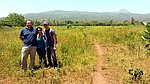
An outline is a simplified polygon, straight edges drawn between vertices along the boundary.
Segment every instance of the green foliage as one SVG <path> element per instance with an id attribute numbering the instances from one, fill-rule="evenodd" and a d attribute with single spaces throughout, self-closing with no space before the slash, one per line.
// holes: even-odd
<path id="1" fill-rule="evenodd" d="M 146 27 L 148 32 L 150 33 L 150 24 L 147 24 Z"/>
<path id="2" fill-rule="evenodd" d="M 133 17 L 131 19 L 131 24 L 134 25 L 135 23 L 135 21 Z"/>
<path id="3" fill-rule="evenodd" d="M 147 25 L 145 25 L 146 29 L 144 32 L 144 35 L 140 37 L 145 41 L 148 41 L 144 43 L 146 43 L 145 48 L 149 50 L 150 50 L 149 46 L 150 44 L 149 45 L 150 39 L 150 24 L 147 23 Z"/>
<path id="4" fill-rule="evenodd" d="M 73 26 L 71 24 L 67 24 L 67 29 L 71 28 Z"/>
<path id="5" fill-rule="evenodd" d="M 36 27 L 41 25 L 42 23 L 40 21 L 34 20 L 36 21 L 32 21 L 34 27 L 35 26 Z"/>
<path id="6" fill-rule="evenodd" d="M 16 26 L 24 26 L 25 24 L 25 19 L 23 15 L 15 13 L 10 13 L 9 15 L 2 20 L 1 21 L 1 25 L 4 26 L 11 26 L 9 27 Z"/>
<path id="7" fill-rule="evenodd" d="M 79 21 L 74 21 L 68 20 L 62 21 L 52 20 L 48 20 L 48 22 L 49 22 L 51 26 L 67 26 L 68 29 L 70 26 L 127 26 L 132 25 L 131 22 L 130 22 L 127 20 L 123 22 L 113 22 L 113 20 L 108 21 L 104 22 L 96 21 L 97 20 L 89 21 L 85 20 Z"/>
<path id="8" fill-rule="evenodd" d="M 129 71 L 128 72 L 131 76 L 130 75 L 131 79 L 131 80 L 138 81 L 142 79 L 142 75 L 144 74 L 142 70 L 135 68 L 131 68 L 127 70 Z"/>

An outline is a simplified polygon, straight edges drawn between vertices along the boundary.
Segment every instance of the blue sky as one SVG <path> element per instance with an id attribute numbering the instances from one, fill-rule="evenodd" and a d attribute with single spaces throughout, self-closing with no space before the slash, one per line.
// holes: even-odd
<path id="1" fill-rule="evenodd" d="M 150 0 L 0 0 L 0 17 L 4 17 L 8 15 L 10 13 L 17 13 L 21 14 L 32 13 L 44 12 L 45 11 L 57 10 L 74 11 L 81 11 L 98 12 L 108 12 L 117 11 L 121 9 L 125 9 L 133 13 L 137 13 L 144 14 L 150 13 Z"/>

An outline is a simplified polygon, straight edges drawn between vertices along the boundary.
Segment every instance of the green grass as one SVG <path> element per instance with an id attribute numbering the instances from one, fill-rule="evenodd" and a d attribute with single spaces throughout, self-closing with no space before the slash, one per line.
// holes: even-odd
<path id="1" fill-rule="evenodd" d="M 106 77 L 115 81 L 120 81 L 123 83 L 129 83 L 129 79 L 128 69 L 131 68 L 138 68 L 142 70 L 143 70 L 144 74 L 142 78 L 139 82 L 145 84 L 145 83 L 149 83 L 150 77 L 149 79 L 150 68 L 149 70 L 150 64 L 149 51 L 144 49 L 144 45 L 145 43 L 141 38 L 141 37 L 144 33 L 145 28 L 142 26 L 117 26 L 119 27 L 111 26 L 88 27 L 77 26 L 79 27 L 75 27 L 68 29 L 65 27 L 52 27 L 57 33 L 58 42 L 57 49 L 57 55 L 58 59 L 62 64 L 63 65 L 60 71 L 57 71 L 53 69 L 40 69 L 33 73 L 30 72 L 32 71 L 24 72 L 20 69 L 20 68 L 18 63 L 20 59 L 20 52 L 22 47 L 22 43 L 18 37 L 19 37 L 20 28 L 2 29 L 0 31 L 0 37 L 1 35 L 0 42 L 0 65 L 0 71 L 1 69 L 0 76 L 0 82 L 6 82 L 27 83 L 53 83 L 60 84 L 65 83 L 90 84 L 92 81 L 91 73 L 95 70 L 96 60 L 96 55 L 94 47 L 94 40 L 96 40 L 99 44 L 103 46 L 105 50 L 105 55 L 104 55 L 106 62 L 106 72 L 107 76 Z M 36 65 L 38 65 L 38 56 L 36 56 Z M 136 81 L 132 81 L 133 84 Z"/>

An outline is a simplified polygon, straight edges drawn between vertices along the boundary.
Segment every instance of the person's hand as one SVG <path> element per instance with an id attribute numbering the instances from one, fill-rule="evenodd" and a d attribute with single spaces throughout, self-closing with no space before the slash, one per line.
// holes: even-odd
<path id="1" fill-rule="evenodd" d="M 53 51 L 56 51 L 56 47 L 52 48 L 55 50 Z"/>

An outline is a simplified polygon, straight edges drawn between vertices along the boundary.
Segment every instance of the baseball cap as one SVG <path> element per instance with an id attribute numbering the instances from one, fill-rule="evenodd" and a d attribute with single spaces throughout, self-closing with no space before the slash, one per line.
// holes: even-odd
<path id="1" fill-rule="evenodd" d="M 48 25 L 50 24 L 48 22 L 44 22 L 43 25 L 45 24 Z"/>

